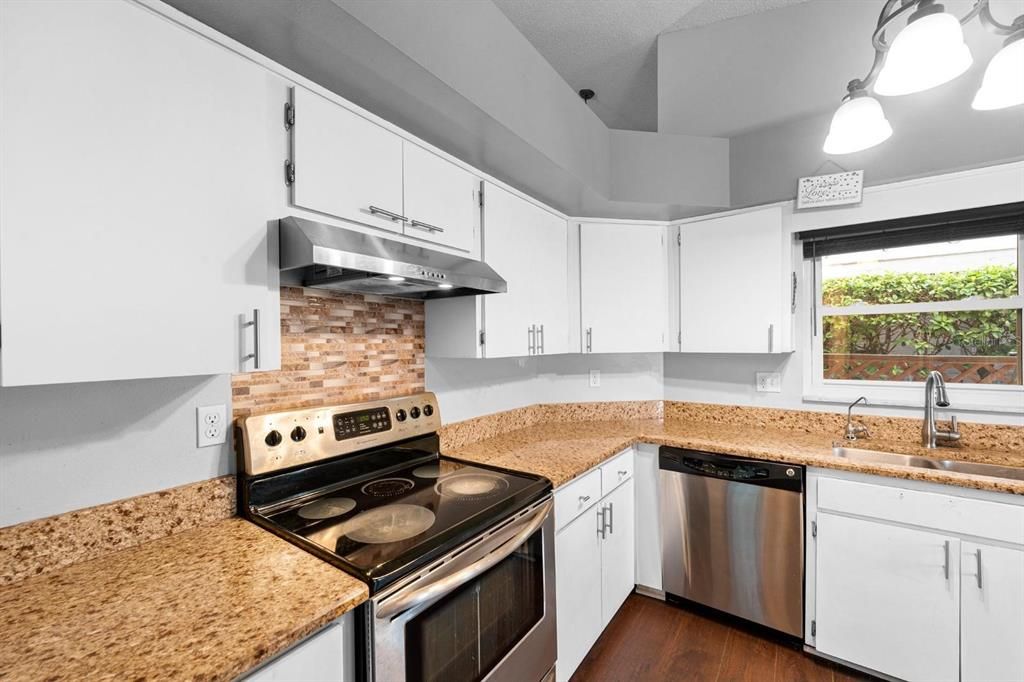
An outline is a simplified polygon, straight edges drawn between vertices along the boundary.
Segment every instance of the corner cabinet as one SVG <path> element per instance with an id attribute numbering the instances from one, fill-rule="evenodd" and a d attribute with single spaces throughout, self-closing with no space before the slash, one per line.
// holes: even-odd
<path id="1" fill-rule="evenodd" d="M 580 228 L 580 278 L 582 351 L 588 353 L 633 353 L 665 351 L 668 320 L 668 265 L 665 244 L 666 227 L 659 225 L 608 223 L 581 223 Z"/>
<path id="2" fill-rule="evenodd" d="M 403 138 L 361 115 L 304 88 L 295 86 L 288 116 L 292 137 L 292 157 L 286 170 L 292 186 L 292 204 L 297 207 L 462 252 L 474 252 L 479 234 L 479 203 L 480 181 L 474 174 L 411 141 Z"/>
<path id="3" fill-rule="evenodd" d="M 428 300 L 426 304 L 426 353 L 432 357 L 495 358 L 569 353 L 568 227 L 566 219 L 495 185 L 484 182 L 483 258 L 507 283 L 507 292 L 476 297 Z"/>
<path id="4" fill-rule="evenodd" d="M 253 370 L 256 334 L 259 338 L 260 369 L 276 369 L 280 363 L 276 231 L 278 215 L 269 197 L 282 181 L 279 157 L 271 148 L 281 134 L 281 112 L 269 96 L 276 79 L 255 64 L 138 4 L 124 1 L 102 2 L 4 0 L 0 5 L 0 205 L 0 324 L 0 384 L 7 386 L 218 374 Z M 253 328 L 253 309 L 259 310 L 259 327 Z"/>
<path id="5" fill-rule="evenodd" d="M 968 491 L 932 484 L 901 485 L 912 482 L 811 472 L 808 478 L 810 536 L 807 571 L 810 644 L 823 654 L 887 675 L 908 680 L 983 682 L 1010 682 L 1024 679 L 1024 503 L 1018 496 Z"/>
<path id="6" fill-rule="evenodd" d="M 635 586 L 635 503 L 633 475 L 633 450 L 629 449 L 597 468 L 560 487 L 554 492 L 556 532 L 555 545 L 557 632 L 558 653 L 555 678 L 561 682 L 569 679 Z"/>
<path id="7" fill-rule="evenodd" d="M 679 237 L 680 327 L 678 337 L 679 350 L 683 352 L 712 353 L 780 353 L 793 351 L 792 318 L 795 301 L 796 274 L 792 269 L 792 240 L 783 228 L 781 207 L 771 207 L 726 216 L 681 224 Z"/>

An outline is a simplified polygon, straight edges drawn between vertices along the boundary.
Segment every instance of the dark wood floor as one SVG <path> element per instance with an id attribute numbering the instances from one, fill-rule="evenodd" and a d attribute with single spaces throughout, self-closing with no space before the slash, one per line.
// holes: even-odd
<path id="1" fill-rule="evenodd" d="M 575 673 L 571 682 L 591 682 L 636 680 L 782 682 L 851 682 L 873 679 L 811 657 L 796 649 L 762 637 L 727 623 L 722 619 L 714 619 L 653 599 L 634 594 L 629 597 Z"/>

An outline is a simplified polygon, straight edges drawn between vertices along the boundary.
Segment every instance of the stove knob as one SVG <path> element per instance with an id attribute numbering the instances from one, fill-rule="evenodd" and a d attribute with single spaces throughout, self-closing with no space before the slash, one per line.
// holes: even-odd
<path id="1" fill-rule="evenodd" d="M 276 430 L 272 430 L 266 435 L 265 440 L 266 445 L 270 447 L 275 447 L 281 444 L 283 440 L 282 435 Z"/>
<path id="2" fill-rule="evenodd" d="M 295 442 L 299 442 L 305 439 L 307 434 L 305 429 L 301 426 L 297 426 L 291 431 L 290 438 Z"/>
<path id="3" fill-rule="evenodd" d="M 434 412 L 434 407 L 430 404 L 425 404 L 422 410 L 424 415 L 428 417 L 432 416 Z"/>
<path id="4" fill-rule="evenodd" d="M 407 416 L 405 409 L 399 409 L 395 414 L 397 421 L 402 422 L 406 420 Z"/>
<path id="5" fill-rule="evenodd" d="M 415 406 L 410 409 L 410 415 L 413 419 L 417 419 L 420 415 L 420 408 L 419 408 Z"/>

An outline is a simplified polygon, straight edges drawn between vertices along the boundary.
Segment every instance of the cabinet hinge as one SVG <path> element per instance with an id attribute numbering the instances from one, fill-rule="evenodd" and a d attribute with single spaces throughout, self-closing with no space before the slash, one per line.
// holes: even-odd
<path id="1" fill-rule="evenodd" d="M 482 330 L 479 333 L 479 345 L 483 346 L 484 344 L 485 346 L 485 332 L 486 331 Z"/>
<path id="2" fill-rule="evenodd" d="M 284 122 L 286 130 L 291 130 L 295 123 L 295 107 L 290 103 L 285 103 L 284 108 Z"/>
<path id="3" fill-rule="evenodd" d="M 791 312 L 794 313 L 796 312 L 796 305 L 797 283 L 797 275 L 795 271 L 791 272 Z"/>
<path id="4" fill-rule="evenodd" d="M 812 521 L 811 524 L 811 534 L 813 538 L 817 538 L 817 526 L 816 521 Z"/>
<path id="5" fill-rule="evenodd" d="M 811 634 L 812 636 L 816 636 L 816 620 L 812 620 L 811 623 Z"/>
<path id="6" fill-rule="evenodd" d="M 483 208 L 485 200 L 484 197 L 484 188 L 485 186 L 483 180 L 480 183 L 478 194 L 478 199 L 479 207 Z"/>
<path id="7" fill-rule="evenodd" d="M 677 335 L 677 344 L 678 342 L 681 346 L 682 340 L 682 334 L 681 330 L 680 330 Z"/>
<path id="8" fill-rule="evenodd" d="M 681 232 L 680 232 L 678 233 L 677 234 L 677 245 L 681 246 Z"/>
<path id="9" fill-rule="evenodd" d="M 290 161 L 285 161 L 285 180 L 286 186 L 290 186 L 294 184 L 295 180 L 295 164 Z"/>

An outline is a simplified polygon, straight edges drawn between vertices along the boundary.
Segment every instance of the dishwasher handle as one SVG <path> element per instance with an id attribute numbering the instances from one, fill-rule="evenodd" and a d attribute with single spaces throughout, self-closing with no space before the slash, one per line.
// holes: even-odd
<path id="1" fill-rule="evenodd" d="M 803 481 L 804 467 L 797 465 L 724 455 L 700 451 L 662 446 L 659 452 L 659 466 L 661 470 L 722 480 L 730 482 L 787 490 L 795 492 L 803 492 Z"/>

